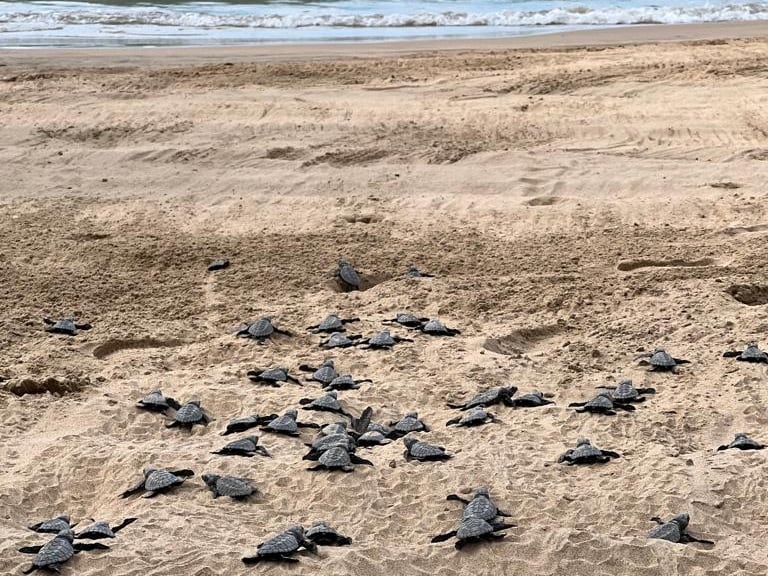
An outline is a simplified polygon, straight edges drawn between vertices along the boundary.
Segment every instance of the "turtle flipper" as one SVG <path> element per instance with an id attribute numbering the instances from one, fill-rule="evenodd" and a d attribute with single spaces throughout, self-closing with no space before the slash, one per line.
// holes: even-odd
<path id="1" fill-rule="evenodd" d="M 303 423 L 305 422 L 296 422 L 296 423 L 298 427 L 318 429 L 322 427 L 318 424 L 309 422 Z"/>
<path id="2" fill-rule="evenodd" d="M 352 418 L 351 421 L 352 428 L 359 434 L 363 434 L 366 432 L 369 425 L 372 417 L 373 411 L 372 407 L 369 406 L 364 409 L 359 418 Z"/>
<path id="3" fill-rule="evenodd" d="M 194 472 L 192 470 L 188 469 L 181 469 L 179 470 L 171 470 L 170 473 L 176 476 L 183 478 L 187 478 L 192 477 L 194 476 Z"/>
<path id="4" fill-rule="evenodd" d="M 374 463 L 366 459 L 359 457 L 358 456 L 354 454 L 350 454 L 350 458 L 353 463 L 356 464 L 367 465 L 374 466 Z"/>
<path id="5" fill-rule="evenodd" d="M 301 364 L 298 369 L 303 372 L 313 373 L 318 370 L 318 368 L 305 364 Z"/>
<path id="6" fill-rule="evenodd" d="M 262 455 L 266 457 L 272 457 L 272 455 L 262 446 L 256 446 L 255 451 Z"/>
<path id="7" fill-rule="evenodd" d="M 125 498 L 131 495 L 139 492 L 144 489 L 145 481 L 144 477 L 139 482 L 129 488 L 119 495 L 121 498 Z"/>
<path id="8" fill-rule="evenodd" d="M 244 557 L 241 560 L 244 564 L 249 565 L 256 564 L 261 561 L 262 558 L 258 555 L 254 555 L 256 556 Z"/>
<path id="9" fill-rule="evenodd" d="M 470 500 L 464 498 L 456 494 L 449 494 L 446 498 L 446 500 L 451 501 L 457 501 L 462 503 L 466 505 L 470 503 Z"/>
<path id="10" fill-rule="evenodd" d="M 461 418 L 455 418 L 446 422 L 446 428 L 447 426 L 458 425 L 461 420 Z"/>
<path id="11" fill-rule="evenodd" d="M 352 317 L 354 318 L 342 319 L 340 319 L 341 323 L 344 324 L 350 323 L 352 322 L 356 322 L 360 321 L 360 318 L 356 317 Z"/>
<path id="12" fill-rule="evenodd" d="M 651 387 L 646 387 L 648 388 L 638 388 L 636 389 L 639 394 L 654 394 L 656 393 L 656 389 Z"/>
<path id="13" fill-rule="evenodd" d="M 450 402 L 446 404 L 448 408 L 454 409 L 465 410 L 466 408 L 466 404 L 458 403 L 452 403 Z"/>
<path id="14" fill-rule="evenodd" d="M 456 536 L 458 531 L 454 530 L 449 532 L 448 532 L 434 536 L 431 540 L 431 543 L 437 543 L 446 541 Z"/>
<path id="15" fill-rule="evenodd" d="M 73 544 L 73 548 L 77 551 L 103 550 L 107 550 L 111 548 L 104 544 L 96 542 L 84 543 L 86 542 L 77 542 Z"/>
<path id="16" fill-rule="evenodd" d="M 710 540 L 700 539 L 691 535 L 687 533 L 682 533 L 680 539 L 680 543 L 699 543 L 709 545 L 713 545 L 716 543 Z"/>
<path id="17" fill-rule="evenodd" d="M 112 528 L 112 530 L 115 534 L 121 530 L 136 521 L 138 518 L 134 517 L 131 517 L 124 519 L 120 524 Z"/>
<path id="18" fill-rule="evenodd" d="M 622 410 L 631 412 L 636 410 L 635 406 L 631 404 L 615 404 L 614 407 Z"/>
<path id="19" fill-rule="evenodd" d="M 40 546 L 28 546 L 19 548 L 18 551 L 19 552 L 26 554 L 36 554 L 41 550 L 43 546 L 39 545 Z"/>
<path id="20" fill-rule="evenodd" d="M 424 432 L 431 432 L 431 430 L 429 426 L 424 423 L 422 423 L 422 428 Z"/>
<path id="21" fill-rule="evenodd" d="M 22 573 L 26 575 L 27 575 L 33 572 L 38 568 L 37 566 L 33 564 L 28 568 L 24 570 L 23 571 Z"/>
<path id="22" fill-rule="evenodd" d="M 731 447 L 728 445 L 721 445 L 715 450 L 718 451 L 723 451 L 728 449 Z"/>
<path id="23" fill-rule="evenodd" d="M 620 458 L 621 456 L 620 454 L 614 451 L 605 450 L 601 450 L 603 456 L 610 458 Z"/>
<path id="24" fill-rule="evenodd" d="M 315 400 L 308 398 L 303 398 L 299 400 L 299 404 L 303 406 L 305 406 L 312 403 Z"/>
<path id="25" fill-rule="evenodd" d="M 568 407 L 582 407 L 586 405 L 586 402 L 575 402 L 568 404 Z"/>
<path id="26" fill-rule="evenodd" d="M 81 324 L 75 324 L 75 328 L 79 330 L 84 330 L 86 331 L 92 329 L 92 325 L 89 323 L 83 323 Z"/>
<path id="27" fill-rule="evenodd" d="M 303 385 L 298 379 L 293 376 L 286 374 L 286 380 L 290 382 L 300 386 L 304 386 Z"/>
<path id="28" fill-rule="evenodd" d="M 659 525 L 662 525 L 666 523 L 659 517 L 655 516 L 650 518 L 650 521 L 654 522 Z"/>
<path id="29" fill-rule="evenodd" d="M 742 352 L 738 351 L 725 351 L 722 356 L 725 358 L 738 358 L 741 356 Z"/>
<path id="30" fill-rule="evenodd" d="M 505 530 L 507 529 L 516 527 L 517 525 L 509 523 L 501 523 L 491 522 L 492 527 L 493 525 L 494 531 L 498 531 Z M 497 509 L 497 513 L 498 515 L 498 511 Z"/>
<path id="31" fill-rule="evenodd" d="M 511 514 L 507 512 L 497 508 L 497 516 L 504 517 L 511 517 Z"/>
<path id="32" fill-rule="evenodd" d="M 673 358 L 676 364 L 689 364 L 692 362 L 690 361 L 685 359 Z"/>
<path id="33" fill-rule="evenodd" d="M 169 422 L 166 422 L 165 427 L 168 428 L 173 428 L 178 426 L 180 424 L 175 420 L 173 420 Z"/>

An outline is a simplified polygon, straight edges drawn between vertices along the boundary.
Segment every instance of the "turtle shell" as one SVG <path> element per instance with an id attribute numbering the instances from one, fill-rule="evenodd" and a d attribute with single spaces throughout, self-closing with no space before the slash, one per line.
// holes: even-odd
<path id="1" fill-rule="evenodd" d="M 597 396 L 589 401 L 584 405 L 584 409 L 589 410 L 610 410 L 614 408 L 613 402 L 610 398 L 602 394 Z"/>
<path id="2" fill-rule="evenodd" d="M 377 430 L 369 430 L 363 434 L 358 438 L 357 443 L 361 446 L 369 446 L 378 445 L 386 443 L 386 436 L 381 432 Z"/>
<path id="3" fill-rule="evenodd" d="M 391 433 L 391 429 L 387 426 L 376 422 L 370 422 L 368 426 L 366 431 L 368 432 L 372 431 L 376 431 L 380 433 L 385 436 L 389 435 Z"/>
<path id="4" fill-rule="evenodd" d="M 154 470 L 145 478 L 144 485 L 145 490 L 152 492 L 160 491 L 183 483 L 184 479 L 177 476 L 165 470 Z"/>
<path id="5" fill-rule="evenodd" d="M 339 331 L 344 329 L 341 319 L 338 315 L 334 314 L 328 314 L 320 323 L 315 330 L 320 331 Z"/>
<path id="6" fill-rule="evenodd" d="M 368 341 L 368 345 L 372 347 L 378 347 L 385 348 L 393 346 L 397 343 L 392 337 L 388 331 L 382 331 L 372 336 Z"/>
<path id="7" fill-rule="evenodd" d="M 30 529 L 40 533 L 52 533 L 56 534 L 63 530 L 71 529 L 70 518 L 68 515 L 63 515 L 52 519 L 42 522 L 37 525 L 29 527 Z"/>
<path id="8" fill-rule="evenodd" d="M 486 521 L 491 521 L 499 514 L 496 506 L 487 496 L 481 495 L 476 495 L 465 507 L 463 513 L 463 519 L 474 518 L 479 518 Z"/>
<path id="9" fill-rule="evenodd" d="M 745 349 L 740 355 L 740 359 L 745 361 L 760 362 L 768 360 L 768 354 L 759 349 L 756 343 L 749 343 Z"/>
<path id="10" fill-rule="evenodd" d="M 272 381 L 285 382 L 287 379 L 287 369 L 280 367 L 276 367 L 261 371 L 257 375 L 258 379 Z"/>
<path id="11" fill-rule="evenodd" d="M 319 397 L 307 405 L 319 409 L 325 410 L 338 411 L 343 410 L 337 399 L 335 391 L 332 391 Z"/>
<path id="12" fill-rule="evenodd" d="M 394 321 L 399 324 L 409 327 L 413 327 L 421 325 L 422 319 L 415 315 L 411 313 L 407 312 L 399 312 L 396 316 Z"/>
<path id="13" fill-rule="evenodd" d="M 754 440 L 750 438 L 745 434 L 740 434 L 736 435 L 734 440 L 729 444 L 729 448 L 737 448 L 743 450 L 752 450 L 764 448 L 761 444 Z"/>
<path id="14" fill-rule="evenodd" d="M 254 452 L 258 444 L 258 437 L 245 437 L 231 442 L 225 445 L 223 449 L 224 450 L 232 452 Z M 256 438 L 256 440 L 252 439 Z"/>
<path id="15" fill-rule="evenodd" d="M 520 403 L 535 405 L 543 405 L 545 400 L 542 392 L 535 390 L 531 392 L 520 396 L 516 400 Z"/>
<path id="16" fill-rule="evenodd" d="M 399 433 L 407 433 L 421 431 L 425 428 L 423 421 L 417 417 L 406 415 L 393 426 L 393 430 Z"/>
<path id="17" fill-rule="evenodd" d="M 619 383 L 615 389 L 611 393 L 612 400 L 619 402 L 629 402 L 638 398 L 639 397 L 639 393 L 630 380 L 624 380 Z"/>
<path id="18" fill-rule="evenodd" d="M 76 324 L 73 319 L 66 318 L 58 320 L 48 328 L 48 331 L 53 332 L 72 335 L 76 334 L 77 330 Z"/>
<path id="19" fill-rule="evenodd" d="M 450 332 L 444 324 L 438 320 L 432 319 L 423 325 L 422 330 L 424 333 L 431 334 L 447 334 Z"/>
<path id="20" fill-rule="evenodd" d="M 267 428 L 275 431 L 292 433 L 298 431 L 298 426 L 296 420 L 296 415 L 289 411 L 268 423 Z"/>
<path id="21" fill-rule="evenodd" d="M 359 288 L 360 284 L 360 278 L 358 272 L 353 268 L 351 264 L 341 259 L 339 263 L 338 275 L 344 283 L 354 288 Z"/>
<path id="22" fill-rule="evenodd" d="M 666 368 L 670 368 L 676 366 L 677 364 L 673 358 L 663 349 L 657 349 L 651 356 L 649 360 L 650 365 L 655 367 Z"/>
<path id="23" fill-rule="evenodd" d="M 270 318 L 263 317 L 248 326 L 247 331 L 248 335 L 254 338 L 265 338 L 269 336 L 275 331 Z"/>
<path id="24" fill-rule="evenodd" d="M 346 468 L 351 466 L 352 464 L 349 453 L 346 449 L 340 446 L 336 446 L 325 451 L 319 458 L 318 463 L 328 468 Z"/>
<path id="25" fill-rule="evenodd" d="M 332 360 L 328 360 L 321 365 L 312 375 L 312 379 L 313 379 L 323 384 L 328 384 L 335 379 L 338 375 L 335 369 L 334 364 Z"/>
<path id="26" fill-rule="evenodd" d="M 462 540 L 474 539 L 494 532 L 494 527 L 484 520 L 478 517 L 470 517 L 464 519 L 461 523 L 456 534 L 457 539 Z"/>
<path id="27" fill-rule="evenodd" d="M 506 397 L 511 397 L 516 392 L 516 388 L 511 388 L 512 392 L 509 394 L 509 389 L 501 387 L 495 387 L 482 391 L 478 392 L 467 402 L 465 404 L 464 408 L 467 409 L 476 407 L 480 405 L 489 405 L 500 402 Z"/>
<path id="28" fill-rule="evenodd" d="M 489 415 L 484 408 L 480 407 L 475 407 L 469 412 L 464 415 L 460 420 L 458 424 L 462 426 L 477 424 L 484 422 L 488 419 Z"/>
<path id="29" fill-rule="evenodd" d="M 335 377 L 326 387 L 327 389 L 334 390 L 343 390 L 356 389 L 360 387 L 359 383 L 349 374 L 343 374 Z"/>
<path id="30" fill-rule="evenodd" d="M 445 451 L 439 447 L 427 443 L 422 441 L 415 441 L 408 449 L 410 455 L 418 460 L 439 457 L 445 455 Z"/>
<path id="31" fill-rule="evenodd" d="M 653 527 L 648 534 L 648 538 L 665 540 L 676 543 L 680 542 L 682 534 L 681 527 L 675 522 L 664 522 L 666 523 Z"/>
<path id="32" fill-rule="evenodd" d="M 116 536 L 107 521 L 97 521 L 85 527 L 82 531 L 78 533 L 78 538 L 94 539 L 107 538 L 115 538 Z"/>
<path id="33" fill-rule="evenodd" d="M 274 555 L 288 554 L 297 551 L 301 545 L 295 535 L 290 532 L 285 532 L 265 541 L 265 542 L 260 545 L 257 552 L 257 556 Z"/>
<path id="34" fill-rule="evenodd" d="M 161 390 L 155 390 L 137 402 L 138 406 L 151 409 L 159 409 L 164 410 L 170 407 L 165 396 Z"/>
<path id="35" fill-rule="evenodd" d="M 190 402 L 182 406 L 174 415 L 174 419 L 181 424 L 192 424 L 200 422 L 204 420 L 204 415 L 200 407 L 195 403 Z"/>
<path id="36" fill-rule="evenodd" d="M 354 342 L 344 334 L 337 332 L 333 332 L 330 336 L 325 342 L 321 343 L 321 347 L 328 349 L 328 348 L 343 347 L 351 345 Z"/>
<path id="37" fill-rule="evenodd" d="M 257 415 L 249 415 L 251 416 L 240 417 L 232 420 L 227 424 L 226 431 L 228 433 L 233 433 L 247 430 L 258 425 L 259 421 Z"/>
<path id="38" fill-rule="evenodd" d="M 596 448 L 587 440 L 580 440 L 576 448 L 571 453 L 569 459 L 574 462 L 602 457 L 602 451 Z"/>
<path id="39" fill-rule="evenodd" d="M 73 535 L 69 528 L 61 531 L 51 540 L 44 545 L 42 547 L 36 555 L 32 563 L 36 567 L 42 568 L 53 565 L 62 564 L 72 558 L 74 554 L 73 542 Z"/>
<path id="40" fill-rule="evenodd" d="M 256 490 L 251 486 L 247 480 L 231 476 L 222 476 L 215 480 L 215 484 L 211 488 L 214 493 L 220 496 L 226 496 L 234 498 L 242 498 L 252 495 Z"/>
<path id="41" fill-rule="evenodd" d="M 333 448 L 341 448 L 345 450 L 354 450 L 355 446 L 355 442 L 352 437 L 345 433 L 340 433 L 324 436 L 313 441 L 311 448 L 316 452 L 327 451 Z"/>

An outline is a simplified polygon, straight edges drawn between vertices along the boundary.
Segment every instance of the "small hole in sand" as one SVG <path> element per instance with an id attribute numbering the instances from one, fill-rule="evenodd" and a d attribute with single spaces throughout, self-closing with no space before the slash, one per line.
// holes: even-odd
<path id="1" fill-rule="evenodd" d="M 751 306 L 763 305 L 768 303 L 768 286 L 753 284 L 733 284 L 725 291 L 739 302 L 746 305 Z"/>
<path id="2" fill-rule="evenodd" d="M 27 394 L 44 394 L 48 393 L 57 394 L 62 394 L 78 392 L 91 385 L 90 380 L 86 377 L 68 376 L 63 378 L 49 377 L 42 379 L 36 379 L 28 377 L 17 380 L 11 380 L 5 386 L 8 391 L 18 396 L 23 396 Z"/>
<path id="3" fill-rule="evenodd" d="M 497 338 L 487 338 L 482 347 L 487 350 L 494 353 L 513 356 L 521 354 L 529 350 L 538 343 L 551 338 L 559 334 L 565 330 L 564 326 L 557 324 L 533 328 L 524 328 L 518 329 L 505 336 Z"/>

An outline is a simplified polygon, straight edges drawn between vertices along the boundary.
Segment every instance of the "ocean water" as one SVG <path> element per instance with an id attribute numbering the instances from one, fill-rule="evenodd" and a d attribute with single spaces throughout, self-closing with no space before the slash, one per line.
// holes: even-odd
<path id="1" fill-rule="evenodd" d="M 490 37 L 522 35 L 586 28 L 644 24 L 667 24 L 768 19 L 768 2 L 741 2 L 730 0 L 666 0 L 663 5 L 650 0 L 345 0 L 249 0 L 221 2 L 145 2 L 114 0 L 109 2 L 29 1 L 0 1 L 0 47 L 53 47 L 207 45 L 252 44 L 282 42 L 345 41 L 368 41 L 425 38 Z"/>

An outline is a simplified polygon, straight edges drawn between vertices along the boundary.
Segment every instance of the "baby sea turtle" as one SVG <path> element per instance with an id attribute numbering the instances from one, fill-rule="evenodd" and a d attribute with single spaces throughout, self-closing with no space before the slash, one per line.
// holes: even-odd
<path id="1" fill-rule="evenodd" d="M 240 417 L 232 420 L 228 423 L 226 428 L 222 435 L 227 435 L 246 431 L 257 426 L 262 426 L 279 417 L 278 414 L 272 414 L 261 416 L 255 414 L 250 416 Z"/>
<path id="2" fill-rule="evenodd" d="M 391 422 L 390 423 L 391 430 L 389 436 L 392 438 L 399 438 L 409 433 L 423 431 L 429 433 L 430 429 L 424 421 L 420 419 L 417 412 L 412 411 L 405 414 L 400 420 Z"/>
<path id="3" fill-rule="evenodd" d="M 658 524 L 648 532 L 648 538 L 666 540 L 675 543 L 689 543 L 693 542 L 712 545 L 715 542 L 696 538 L 687 533 L 687 527 L 691 518 L 686 512 L 675 516 L 668 521 L 664 521 L 657 516 L 650 519 Z"/>
<path id="4" fill-rule="evenodd" d="M 125 519 L 120 523 L 114 527 L 110 527 L 109 523 L 105 521 L 92 521 L 92 523 L 76 534 L 75 538 L 80 539 L 86 539 L 93 540 L 110 538 L 115 538 L 117 533 L 121 530 L 137 520 L 135 517 L 130 517 Z"/>
<path id="5" fill-rule="evenodd" d="M 614 458 L 619 458 L 621 454 L 611 451 L 601 450 L 592 445 L 589 439 L 581 438 L 577 441 L 576 448 L 567 450 L 564 454 L 559 457 L 558 462 L 567 465 L 576 465 L 600 463 L 605 463 Z"/>
<path id="6" fill-rule="evenodd" d="M 737 361 L 756 363 L 768 363 L 768 355 L 765 351 L 760 350 L 755 342 L 749 342 L 744 351 L 728 351 L 723 354 L 723 357 L 730 358 L 736 358 Z"/>
<path id="7" fill-rule="evenodd" d="M 369 379 L 362 379 L 356 380 L 349 374 L 341 374 L 336 377 L 324 387 L 324 390 L 348 390 L 359 389 L 362 383 L 369 383 L 373 381 Z"/>
<path id="8" fill-rule="evenodd" d="M 174 413 L 172 421 L 167 423 L 166 427 L 183 427 L 192 428 L 195 424 L 208 425 L 212 419 L 201 409 L 199 401 L 190 401 L 182 406 Z"/>
<path id="9" fill-rule="evenodd" d="M 496 387 L 477 392 L 471 399 L 464 403 L 447 403 L 448 407 L 463 410 L 467 410 L 479 406 L 488 406 L 499 403 L 502 403 L 508 406 L 512 406 L 512 398 L 518 389 L 513 385 L 508 387 Z"/>
<path id="10" fill-rule="evenodd" d="M 403 439 L 406 449 L 404 453 L 406 460 L 415 459 L 421 461 L 433 461 L 446 460 L 452 458 L 452 454 L 446 452 L 445 448 L 440 446 L 436 446 L 416 439 L 411 437 L 407 437 Z"/>
<path id="11" fill-rule="evenodd" d="M 403 342 L 412 342 L 414 340 L 398 336 L 392 336 L 388 330 L 384 330 L 375 334 L 371 337 L 360 341 L 364 349 L 379 349 L 388 350 L 397 344 Z"/>
<path id="12" fill-rule="evenodd" d="M 45 331 L 53 333 L 63 334 L 72 336 L 76 336 L 78 330 L 90 330 L 93 326 L 88 323 L 76 323 L 75 318 L 65 318 L 58 320 L 53 320 L 45 317 L 42 321 L 46 324 Z"/>
<path id="13" fill-rule="evenodd" d="M 110 549 L 106 545 L 98 543 L 74 543 L 74 534 L 68 527 L 58 532 L 54 538 L 45 544 L 40 546 L 31 546 L 19 548 L 19 552 L 35 555 L 31 566 L 23 571 L 24 574 L 29 574 L 38 569 L 46 569 L 58 573 L 60 572 L 62 565 L 72 558 L 76 552 L 85 550 L 106 549 Z"/>
<path id="14" fill-rule="evenodd" d="M 490 522 L 476 517 L 469 517 L 463 519 L 457 530 L 438 535 L 432 538 L 431 542 L 436 543 L 445 541 L 451 538 L 456 537 L 455 549 L 459 550 L 467 544 L 488 540 L 501 539 L 505 536 L 499 532 L 515 526 L 512 524 L 506 524 Z"/>
<path id="15" fill-rule="evenodd" d="M 423 333 L 434 336 L 455 336 L 461 334 L 459 330 L 446 327 L 443 323 L 436 319 L 432 319 L 424 323 L 420 327 L 420 329 Z"/>
<path id="16" fill-rule="evenodd" d="M 315 466 L 308 468 L 309 471 L 326 470 L 341 470 L 345 472 L 353 472 L 355 464 L 360 464 L 373 466 L 374 464 L 370 461 L 359 457 L 340 446 L 336 446 L 325 451 L 320 455 Z"/>
<path id="17" fill-rule="evenodd" d="M 341 535 L 326 522 L 322 520 L 318 520 L 313 522 L 311 526 L 306 530 L 305 534 L 306 538 L 319 545 L 326 546 L 340 546 L 349 545 L 353 542 L 350 537 Z"/>
<path id="18" fill-rule="evenodd" d="M 418 316 L 409 312 L 398 312 L 394 319 L 389 319 L 382 321 L 385 323 L 395 323 L 408 328 L 420 328 L 425 323 L 429 322 L 429 318 L 421 317 Z"/>
<path id="19" fill-rule="evenodd" d="M 213 261 L 208 265 L 207 269 L 209 272 L 214 271 L 222 270 L 228 268 L 230 265 L 230 261 L 227 259 L 218 259 Z"/>
<path id="20" fill-rule="evenodd" d="M 449 420 L 446 424 L 446 426 L 472 427 L 494 422 L 499 422 L 495 416 L 485 410 L 484 406 L 477 406 L 460 417 Z"/>
<path id="21" fill-rule="evenodd" d="M 634 411 L 635 407 L 630 404 L 626 404 L 614 403 L 610 396 L 610 393 L 603 391 L 592 399 L 586 402 L 569 403 L 568 407 L 576 407 L 576 412 L 586 412 L 603 414 L 608 415 L 616 415 L 615 409 L 620 409 L 626 411 Z"/>
<path id="22" fill-rule="evenodd" d="M 301 385 L 301 382 L 295 377 L 289 374 L 287 369 L 283 367 L 273 367 L 275 368 L 265 369 L 257 368 L 247 372 L 247 377 L 254 382 L 261 382 L 274 387 L 279 387 L 282 382 L 290 381 L 295 384 Z"/>
<path id="23" fill-rule="evenodd" d="M 377 430 L 369 430 L 361 435 L 356 441 L 359 446 L 367 447 L 390 444 L 393 440 L 388 439 L 385 434 Z"/>
<path id="24" fill-rule="evenodd" d="M 145 498 L 149 498 L 159 493 L 166 492 L 174 487 L 179 486 L 188 478 L 194 476 L 194 471 L 185 469 L 170 471 L 149 466 L 143 470 L 144 477 L 137 483 L 122 493 L 120 498 L 125 498 L 133 494 L 142 491 L 146 491 Z"/>
<path id="25" fill-rule="evenodd" d="M 600 388 L 600 390 L 607 392 L 614 404 L 623 404 L 644 402 L 646 399 L 642 394 L 655 394 L 655 388 L 635 388 L 631 380 L 623 380 L 613 389 Z"/>
<path id="26" fill-rule="evenodd" d="M 430 278 L 434 277 L 434 275 L 420 271 L 415 265 L 412 265 L 407 268 L 406 275 L 409 278 Z"/>
<path id="27" fill-rule="evenodd" d="M 234 455 L 247 457 L 251 457 L 257 454 L 257 453 L 267 457 L 271 457 L 270 453 L 262 446 L 258 444 L 259 436 L 251 435 L 239 439 L 229 443 L 217 451 L 212 452 L 213 454 L 226 455 Z"/>
<path id="28" fill-rule="evenodd" d="M 348 336 L 339 332 L 334 332 L 324 341 L 320 342 L 319 347 L 324 349 L 341 348 L 345 348 L 359 345 L 360 343 L 361 335 L 352 335 Z"/>
<path id="29" fill-rule="evenodd" d="M 238 336 L 255 339 L 262 342 L 273 334 L 281 334 L 287 336 L 293 336 L 290 332 L 278 328 L 273 325 L 271 317 L 262 317 L 254 322 L 245 322 L 234 332 Z"/>
<path id="30" fill-rule="evenodd" d="M 242 558 L 242 562 L 246 564 L 254 564 L 264 561 L 282 561 L 294 563 L 299 561 L 291 555 L 303 548 L 312 553 L 317 553 L 317 545 L 306 538 L 303 527 L 296 525 L 289 528 L 284 532 L 273 537 L 258 545 L 257 550 L 253 555 Z"/>
<path id="31" fill-rule="evenodd" d="M 27 527 L 31 530 L 40 533 L 51 533 L 56 534 L 63 530 L 72 528 L 78 524 L 71 524 L 69 515 L 64 514 L 49 520 L 42 521 Z"/>
<path id="32" fill-rule="evenodd" d="M 164 412 L 171 408 L 177 410 L 181 408 L 181 406 L 174 398 L 165 396 L 160 389 L 151 392 L 143 398 L 136 402 L 136 406 L 143 409 L 156 412 Z"/>
<path id="33" fill-rule="evenodd" d="M 348 291 L 360 290 L 361 281 L 358 271 L 346 260 L 341 257 L 338 261 L 338 267 L 334 274 L 342 287 Z"/>
<path id="34" fill-rule="evenodd" d="M 242 478 L 231 476 L 223 476 L 210 473 L 205 473 L 201 475 L 203 480 L 214 495 L 214 499 L 220 496 L 228 496 L 235 500 L 241 500 L 249 497 L 253 495 L 259 495 L 258 489 L 251 485 L 252 480 L 246 478 Z"/>
<path id="35" fill-rule="evenodd" d="M 319 324 L 307 327 L 311 332 L 315 333 L 328 332 L 326 333 L 340 332 L 344 332 L 345 330 L 344 324 L 360 321 L 360 319 L 356 317 L 348 318 L 340 318 L 337 314 L 333 313 L 326 316 Z"/>
<path id="36" fill-rule="evenodd" d="M 312 373 L 310 377 L 306 378 L 307 381 L 316 381 L 324 385 L 328 385 L 338 374 L 335 369 L 335 365 L 333 359 L 327 359 L 318 367 L 316 367 L 305 364 L 299 365 L 299 370 Z"/>
<path id="37" fill-rule="evenodd" d="M 554 402 L 547 399 L 543 393 L 537 390 L 535 390 L 527 394 L 524 394 L 509 401 L 508 405 L 520 408 L 537 407 L 554 404 Z"/>
<path id="38" fill-rule="evenodd" d="M 734 439 L 730 444 L 722 445 L 717 448 L 717 451 L 721 451 L 729 449 L 750 450 L 760 450 L 766 447 L 765 446 L 754 440 L 744 433 L 737 433 Z"/>
<path id="39" fill-rule="evenodd" d="M 296 409 L 289 409 L 282 415 L 266 424 L 261 430 L 263 431 L 295 436 L 299 435 L 298 427 L 319 428 L 319 425 L 312 423 L 302 423 L 297 421 L 298 413 Z"/>
<path id="40" fill-rule="evenodd" d="M 350 453 L 354 452 L 356 448 L 356 442 L 354 438 L 343 428 L 335 428 L 327 434 L 323 434 L 315 438 L 310 445 L 310 451 L 302 457 L 305 460 L 317 461 L 323 453 L 334 448 L 341 448 Z"/>
<path id="41" fill-rule="evenodd" d="M 484 486 L 474 489 L 474 494 L 472 499 L 468 500 L 456 494 L 451 494 L 446 497 L 446 500 L 453 501 L 459 501 L 465 505 L 463 512 L 463 520 L 471 517 L 478 518 L 490 522 L 500 516 L 507 517 L 511 515 L 497 508 L 490 496 L 489 489 Z"/>
<path id="42" fill-rule="evenodd" d="M 343 408 L 339 402 L 337 397 L 337 393 L 334 389 L 315 399 L 307 398 L 300 399 L 299 402 L 303 407 L 304 410 L 312 410 L 332 412 L 344 415 L 349 415 Z"/>
<path id="43" fill-rule="evenodd" d="M 657 348 L 651 353 L 643 355 L 649 359 L 647 360 L 642 360 L 641 364 L 650 366 L 649 371 L 670 371 L 674 373 L 677 372 L 677 367 L 682 364 L 687 364 L 691 361 L 683 359 L 674 358 L 662 348 Z"/>

